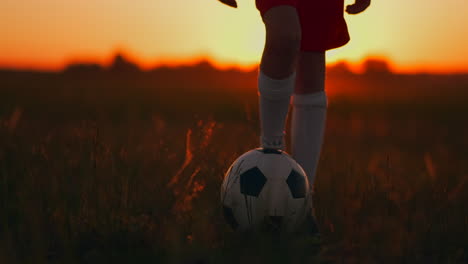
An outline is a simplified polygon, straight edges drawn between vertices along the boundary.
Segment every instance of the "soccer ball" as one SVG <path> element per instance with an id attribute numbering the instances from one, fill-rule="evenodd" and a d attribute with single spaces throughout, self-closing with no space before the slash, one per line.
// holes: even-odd
<path id="1" fill-rule="evenodd" d="M 257 230 L 278 231 L 290 233 L 300 230 L 310 215 L 312 210 L 311 193 L 307 178 L 302 168 L 293 158 L 283 151 L 259 148 L 249 151 L 238 158 L 227 171 L 221 187 L 221 201 L 225 218 L 228 223 L 233 229 L 238 231 Z"/>

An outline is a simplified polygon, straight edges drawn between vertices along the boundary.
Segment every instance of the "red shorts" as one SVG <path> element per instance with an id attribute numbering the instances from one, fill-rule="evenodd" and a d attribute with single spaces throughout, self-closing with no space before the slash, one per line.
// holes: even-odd
<path id="1" fill-rule="evenodd" d="M 343 16 L 344 12 L 344 0 L 256 0 L 256 5 L 262 16 L 272 7 L 283 5 L 289 5 L 296 8 L 299 16 L 302 30 L 302 34 L 301 51 L 323 51 L 339 47 L 345 45 L 350 39 L 346 23 Z"/>

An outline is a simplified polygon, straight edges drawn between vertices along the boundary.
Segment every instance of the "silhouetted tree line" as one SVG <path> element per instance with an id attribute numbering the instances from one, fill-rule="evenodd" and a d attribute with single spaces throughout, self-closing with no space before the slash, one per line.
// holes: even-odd
<path id="1" fill-rule="evenodd" d="M 126 57 L 122 53 L 117 53 L 114 57 L 110 66 L 105 67 L 97 63 L 84 63 L 80 62 L 76 63 L 72 63 L 67 66 L 63 72 L 71 74 L 81 74 L 100 73 L 107 72 L 120 74 L 146 72 L 154 72 L 159 70 L 164 71 L 176 70 L 179 71 L 206 73 L 221 71 L 207 61 L 201 61 L 197 64 L 189 66 L 182 66 L 174 67 L 160 66 L 147 71 L 143 71 L 137 64 Z M 377 58 L 373 57 L 366 59 L 363 63 L 363 74 L 376 74 L 380 75 L 385 74 L 392 74 L 392 71 L 388 61 L 383 58 Z M 338 63 L 328 66 L 327 69 L 328 74 L 335 75 L 347 75 L 354 74 L 347 62 L 343 61 L 338 62 Z M 236 71 L 234 68 L 227 71 Z"/>
<path id="2" fill-rule="evenodd" d="M 145 113 L 151 112 L 140 110 L 145 107 L 174 117 L 183 112 L 214 113 L 221 115 L 242 116 L 247 108 L 254 109 L 257 102 L 257 82 L 258 68 L 247 71 L 233 68 L 221 70 L 215 67 L 207 61 L 202 61 L 197 64 L 173 67 L 162 66 L 147 70 L 141 69 L 137 64 L 121 54 L 116 54 L 110 65 L 104 66 L 94 63 L 73 63 L 60 72 L 21 71 L 0 69 L 0 96 L 3 100 L 0 109 L 8 109 L 19 105 L 33 105 L 40 109 L 53 109 L 57 112 L 62 112 L 66 109 L 73 109 L 73 113 L 80 117 L 84 113 L 98 109 L 107 109 L 108 112 L 125 114 L 126 109 L 138 109 Z M 375 58 L 364 62 L 364 70 L 359 73 L 353 72 L 347 62 L 340 62 L 327 66 L 327 91 L 341 98 L 350 98 L 369 99 L 373 102 L 393 100 L 440 100 L 446 98 L 466 101 L 468 97 L 468 74 L 439 75 L 435 74 L 397 74 L 392 72 L 389 64 L 385 59 Z"/>

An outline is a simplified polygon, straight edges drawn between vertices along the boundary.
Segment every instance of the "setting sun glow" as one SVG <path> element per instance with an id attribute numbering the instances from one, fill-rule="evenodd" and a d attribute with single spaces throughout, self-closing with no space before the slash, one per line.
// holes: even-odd
<path id="1" fill-rule="evenodd" d="M 216 0 L 189 1 L 185 0 L 142 0 L 138 1 L 122 0 L 84 0 L 80 1 L 60 0 L 5 0 L 0 5 L 0 67 L 28 68 L 52 70 L 62 69 L 70 61 L 94 61 L 104 64 L 108 63 L 113 53 L 118 50 L 123 50 L 136 60 L 144 69 L 163 64 L 176 64 L 206 58 L 219 67 L 234 66 L 251 67 L 260 61 L 265 35 L 264 28 L 253 0 L 238 0 L 239 8 L 233 9 L 221 4 Z M 345 46 L 327 53 L 329 63 L 345 60 L 353 64 L 358 64 L 368 56 L 383 56 L 391 61 L 394 70 L 403 72 L 420 71 L 445 72 L 468 72 L 468 62 L 466 58 L 468 51 L 468 5 L 462 0 L 391 1 L 373 0 L 370 8 L 362 14 L 355 16 L 345 15 L 352 40 Z"/>

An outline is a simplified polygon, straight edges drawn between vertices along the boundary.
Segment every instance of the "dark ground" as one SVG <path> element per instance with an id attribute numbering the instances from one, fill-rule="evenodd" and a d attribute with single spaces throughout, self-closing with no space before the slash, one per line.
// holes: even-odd
<path id="1" fill-rule="evenodd" d="M 370 71 L 359 76 L 336 68 L 329 69 L 327 84 L 330 100 L 326 137 L 317 178 L 314 202 L 324 247 L 317 252 L 314 242 L 305 237 L 291 239 L 266 237 L 244 240 L 231 232 L 222 218 L 218 197 L 223 174 L 236 157 L 257 145 L 258 129 L 255 72 L 217 71 L 205 64 L 177 69 L 164 68 L 144 73 L 124 64 L 109 70 L 78 65 L 62 73 L 45 73 L 0 71 L 0 263 L 193 263 L 374 263 L 468 263 L 468 75 L 395 75 L 388 72 Z"/>

